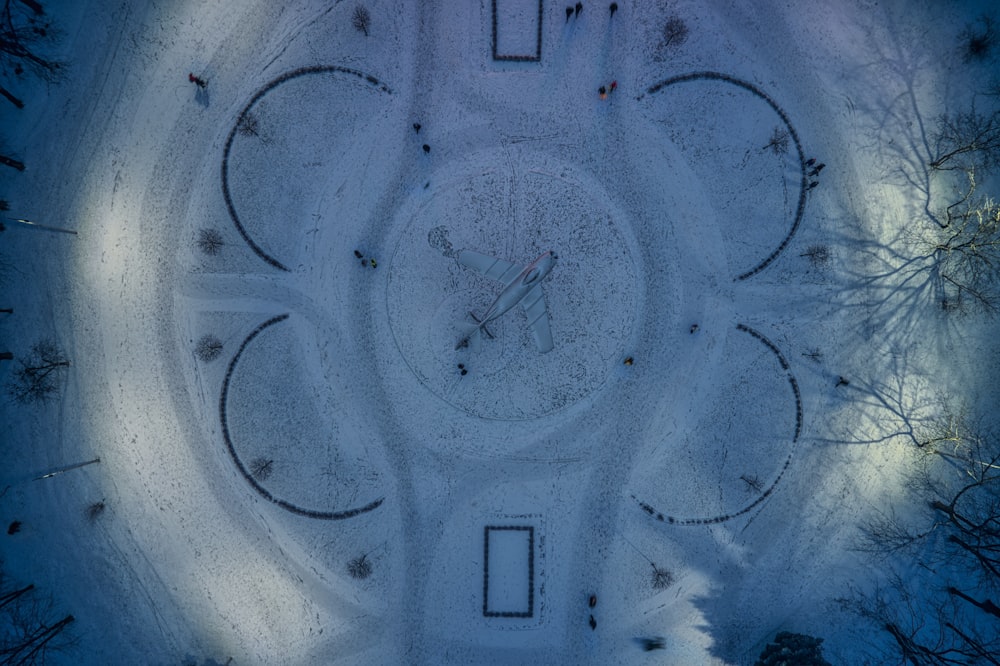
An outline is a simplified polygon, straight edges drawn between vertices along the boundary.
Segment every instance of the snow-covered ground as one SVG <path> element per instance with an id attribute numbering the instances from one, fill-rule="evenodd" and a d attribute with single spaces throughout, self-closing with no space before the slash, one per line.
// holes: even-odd
<path id="1" fill-rule="evenodd" d="M 911 177 L 925 164 L 920 133 L 938 113 L 967 106 L 983 71 L 961 63 L 953 37 L 981 8 L 978 3 L 717 1 L 623 2 L 612 18 L 602 2 L 567 20 L 561 4 L 533 2 L 497 0 L 497 50 L 530 56 L 541 35 L 540 61 L 493 60 L 493 2 L 369 2 L 370 36 L 351 27 L 355 2 L 59 2 L 46 4 L 64 27 L 68 80 L 23 92 L 28 110 L 3 109 L 5 151 L 24 156 L 29 171 L 3 173 L 0 185 L 16 216 L 78 230 L 77 237 L 8 226 L 1 250 L 16 268 L 4 290 L 3 344 L 22 355 L 39 336 L 57 339 L 74 363 L 57 402 L 5 407 L 0 519 L 23 521 L 22 533 L 3 539 L 4 572 L 49 591 L 74 617 L 79 644 L 64 663 L 177 663 L 184 659 L 241 664 L 746 663 L 781 629 L 823 637 L 828 660 L 861 664 L 865 638 L 833 601 L 869 575 L 851 548 L 858 521 L 892 501 L 909 466 L 900 415 L 930 413 L 942 394 L 983 407 L 996 403 L 988 321 L 947 318 L 932 303 L 912 304 L 892 285 L 863 279 L 925 204 Z M 454 260 L 466 248 L 523 264 L 552 248 L 560 260 L 543 286 L 556 349 L 541 356 L 519 308 L 498 321 L 480 353 L 454 349 L 470 311 L 482 314 L 501 288 Z M 674 14 L 686 20 L 690 37 L 678 48 L 659 47 L 661 26 Z M 223 341 L 220 358 L 201 362 L 194 349 L 205 334 Z M 219 231 L 225 245 L 212 257 L 195 244 L 202 229 Z M 812 156 L 828 164 L 811 191 L 801 161 Z M 831 249 L 831 265 L 818 269 L 802 253 L 815 244 Z M 790 132 L 787 153 L 763 150 L 776 128 Z M 635 637 L 665 636 L 666 651 L 644 654 Z M 39 482 L 35 476 L 98 457 L 101 462 Z M 353 579 L 347 563 L 364 554 L 371 576 Z M 672 574 L 671 585 L 654 588 L 653 565 Z M 107 510 L 90 522 L 84 508 L 103 498 Z M 186 80 L 189 71 L 209 79 L 203 92 Z M 598 87 L 618 85 L 604 101 Z"/>

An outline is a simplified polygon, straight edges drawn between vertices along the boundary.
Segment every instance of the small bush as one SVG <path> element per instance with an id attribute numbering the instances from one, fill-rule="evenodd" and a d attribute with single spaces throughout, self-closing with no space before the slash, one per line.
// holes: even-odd
<path id="1" fill-rule="evenodd" d="M 242 117 L 238 125 L 238 131 L 241 135 L 259 137 L 259 120 L 256 114 L 252 113 L 248 113 Z"/>
<path id="2" fill-rule="evenodd" d="M 372 573 L 372 563 L 367 559 L 367 555 L 362 555 L 351 560 L 347 566 L 348 572 L 351 576 L 353 578 L 361 580 L 368 578 Z"/>
<path id="3" fill-rule="evenodd" d="M 975 24 L 967 24 L 959 37 L 963 54 L 963 58 L 966 63 L 985 60 L 989 58 L 994 48 L 997 39 L 992 17 L 984 14 L 980 16 Z"/>
<path id="4" fill-rule="evenodd" d="M 740 478 L 745 484 L 748 491 L 754 491 L 759 494 L 763 492 L 763 484 L 757 475 L 751 474 L 745 474 L 740 476 Z"/>
<path id="5" fill-rule="evenodd" d="M 221 233 L 214 229 L 201 229 L 198 234 L 197 245 L 201 251 L 208 255 L 213 256 L 218 255 L 224 244 Z"/>
<path id="6" fill-rule="evenodd" d="M 223 350 L 223 344 L 219 339 L 212 335 L 204 335 L 198 342 L 196 346 L 195 352 L 198 359 L 204 362 L 209 362 L 218 358 L 221 354 Z"/>
<path id="7" fill-rule="evenodd" d="M 273 460 L 259 457 L 252 460 L 250 464 L 250 473 L 257 481 L 262 482 L 269 478 L 273 470 Z"/>
<path id="8" fill-rule="evenodd" d="M 671 16 L 665 23 L 662 34 L 661 48 L 679 47 L 687 40 L 689 33 L 688 27 L 683 19 L 677 16 Z"/>
<path id="9" fill-rule="evenodd" d="M 666 589 L 672 585 L 674 581 L 674 576 L 668 569 L 661 568 L 654 564 L 653 566 L 652 585 L 655 590 L 662 590 Z"/>
<path id="10" fill-rule="evenodd" d="M 358 31 L 363 33 L 366 37 L 369 35 L 370 15 L 368 11 L 364 6 L 358 5 L 355 9 L 352 15 L 352 26 Z"/>
<path id="11" fill-rule="evenodd" d="M 812 265 L 817 268 L 824 267 L 830 263 L 831 255 L 829 248 L 824 245 L 815 245 L 810 247 L 803 253 L 800 256 L 808 257 Z"/>
<path id="12" fill-rule="evenodd" d="M 106 509 L 104 500 L 90 504 L 86 509 L 85 514 L 87 518 L 90 522 L 94 522 L 104 511 Z"/>
<path id="13" fill-rule="evenodd" d="M 764 150 L 770 149 L 776 155 L 782 155 L 788 153 L 789 143 L 789 133 L 785 128 L 779 127 L 775 127 L 768 143 L 764 146 Z"/>

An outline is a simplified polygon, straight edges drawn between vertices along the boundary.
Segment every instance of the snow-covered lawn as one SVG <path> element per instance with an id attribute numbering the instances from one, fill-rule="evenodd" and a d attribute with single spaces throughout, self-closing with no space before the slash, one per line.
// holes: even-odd
<path id="1" fill-rule="evenodd" d="M 911 126 L 971 97 L 971 84 L 939 23 L 976 15 L 974 2 L 950 9 L 850 0 L 814 6 L 776 2 L 622 2 L 613 18 L 603 2 L 566 21 L 563 4 L 543 2 L 540 61 L 493 60 L 493 51 L 531 56 L 536 44 L 538 2 L 503 0 L 481 2 L 369 2 L 370 37 L 351 27 L 355 2 L 150 3 L 48 2 L 64 27 L 69 79 L 25 94 L 31 113 L 4 109 L 4 138 L 31 168 L 0 180 L 15 214 L 78 230 L 77 238 L 8 227 L 2 250 L 18 270 L 4 290 L 3 344 L 20 353 L 41 335 L 56 339 L 74 362 L 59 400 L 48 405 L 5 406 L 0 519 L 23 521 L 23 532 L 3 539 L 4 572 L 45 589 L 75 615 L 79 647 L 58 658 L 67 663 L 177 663 L 185 658 L 238 664 L 747 663 L 782 629 L 822 637 L 832 663 L 858 663 L 865 646 L 834 600 L 870 576 L 851 548 L 858 522 L 898 496 L 909 465 L 898 417 L 876 399 L 889 394 L 916 411 L 942 393 L 995 401 L 996 362 L 976 364 L 992 330 L 968 319 L 959 334 L 933 304 L 917 316 L 889 285 L 865 283 L 869 246 L 884 252 L 921 205 L 906 169 L 921 165 Z M 481 314 L 503 288 L 455 261 L 464 248 L 523 264 L 551 249 L 560 259 L 543 287 L 556 348 L 540 355 L 519 307 L 494 324 L 481 352 L 454 348 L 471 313 Z M 681 46 L 660 47 L 660 30 L 671 15 L 683 17 L 691 33 Z M 223 342 L 221 357 L 203 362 L 195 349 L 206 334 Z M 221 252 L 206 255 L 195 242 L 204 229 L 221 234 Z M 97 457 L 102 462 L 41 481 L 34 476 Z M 646 654 L 634 638 L 665 636 L 665 651 Z M 831 251 L 830 263 L 819 267 L 803 254 L 818 244 Z M 347 564 L 363 555 L 373 569 L 365 578 Z M 816 179 L 802 161 L 813 156 L 828 165 Z M 108 508 L 93 522 L 84 509 L 100 499 Z M 789 137 L 785 151 L 767 148 L 776 131 Z M 203 92 L 187 81 L 191 71 L 209 80 Z"/>

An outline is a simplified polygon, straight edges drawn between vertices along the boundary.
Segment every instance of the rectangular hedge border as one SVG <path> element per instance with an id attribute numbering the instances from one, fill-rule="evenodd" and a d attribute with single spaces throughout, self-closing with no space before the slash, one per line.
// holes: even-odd
<path id="1" fill-rule="evenodd" d="M 534 526 L 502 526 L 486 525 L 484 529 L 484 570 L 483 593 L 483 616 L 488 617 L 505 617 L 530 618 L 534 616 Z M 527 531 L 529 552 L 528 565 L 528 608 L 526 612 L 500 612 L 490 611 L 488 607 L 489 572 L 489 538 L 491 530 L 506 531 Z"/>
<path id="2" fill-rule="evenodd" d="M 497 0 L 492 0 L 492 60 L 500 61 L 541 62 L 542 36 L 543 0 L 538 0 L 538 15 L 536 45 L 536 51 L 534 55 L 498 54 L 497 47 Z"/>

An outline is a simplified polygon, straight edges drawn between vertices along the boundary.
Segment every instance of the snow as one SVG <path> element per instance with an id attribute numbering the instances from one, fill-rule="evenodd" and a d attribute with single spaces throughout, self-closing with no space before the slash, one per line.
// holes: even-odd
<path id="1" fill-rule="evenodd" d="M 895 283 L 865 280 L 927 202 L 921 187 L 923 136 L 934 115 L 970 101 L 977 71 L 961 64 L 950 38 L 979 5 L 941 8 L 852 0 L 806 8 L 782 2 L 626 3 L 614 17 L 593 3 L 567 22 L 563 5 L 544 3 L 540 62 L 493 61 L 492 2 L 365 3 L 373 17 L 368 38 L 351 27 L 352 3 L 53 2 L 45 5 L 67 32 L 62 44 L 74 67 L 63 84 L 21 89 L 29 110 L 4 109 L 4 139 L 30 170 L 2 174 L 3 193 L 18 216 L 79 231 L 74 237 L 7 226 L 2 253 L 17 269 L 4 291 L 3 343 L 20 355 L 39 337 L 53 337 L 74 362 L 58 402 L 5 407 L 2 519 L 23 521 L 23 533 L 3 539 L 4 572 L 49 591 L 75 618 L 79 645 L 56 663 L 317 663 L 646 663 L 635 637 L 665 636 L 664 663 L 747 663 L 780 629 L 817 635 L 834 663 L 861 663 L 866 647 L 833 600 L 870 578 L 851 546 L 857 523 L 898 499 L 910 464 L 903 416 L 926 418 L 946 395 L 981 408 L 995 405 L 996 355 L 977 363 L 995 332 L 987 322 L 947 320 L 931 303 L 910 303 Z M 501 289 L 453 260 L 466 247 L 522 264 L 552 248 L 560 259 L 544 286 L 556 349 L 540 356 L 519 309 L 499 320 L 480 354 L 453 349 L 469 311 L 482 312 Z M 493 524 L 532 527 L 533 567 L 525 572 L 524 532 L 490 532 L 491 607 L 517 606 L 530 575 L 535 604 L 531 617 L 484 617 L 484 529 Z M 533 49 L 537 2 L 498 1 L 498 46 L 503 53 Z M 794 140 L 785 155 L 763 150 L 784 113 L 806 156 L 828 163 L 796 224 L 803 174 Z M 673 13 L 686 19 L 691 35 L 678 49 L 658 49 L 660 27 Z M 219 230 L 225 243 L 219 256 L 205 256 L 194 243 L 201 228 Z M 206 333 L 224 341 L 220 360 L 199 362 L 194 345 Z M 801 254 L 814 243 L 831 247 L 832 266 L 818 270 Z M 364 553 L 374 568 L 367 579 L 351 578 L 346 563 Z M 41 481 L 33 477 L 97 457 L 102 462 Z M 652 588 L 652 563 L 674 574 L 669 588 Z M 734 80 L 705 77 L 649 88 L 691 72 L 718 72 Z M 272 460 L 271 475 L 247 481 L 255 460 Z M 230 202 L 255 252 L 230 218 L 223 186 L 222 159 Z M 91 524 L 84 508 L 102 498 L 108 509 Z M 257 136 L 237 130 L 248 114 L 258 119 Z M 191 71 L 210 81 L 204 93 L 186 80 Z M 602 102 L 596 90 L 614 80 L 619 88 Z M 379 262 L 374 269 L 353 258 L 355 249 Z M 751 272 L 787 240 L 784 250 L 758 272 Z"/>

